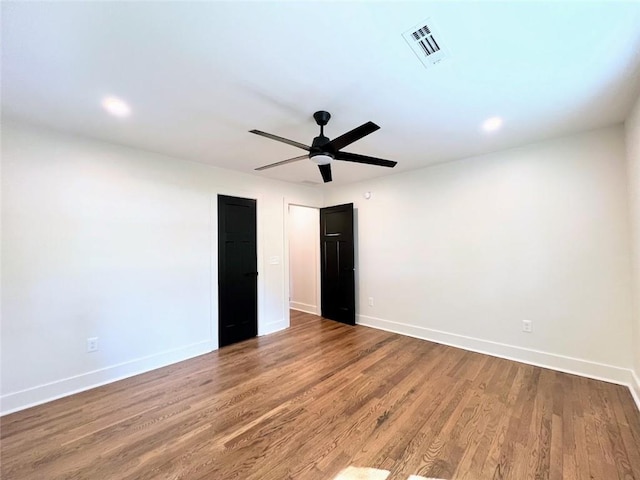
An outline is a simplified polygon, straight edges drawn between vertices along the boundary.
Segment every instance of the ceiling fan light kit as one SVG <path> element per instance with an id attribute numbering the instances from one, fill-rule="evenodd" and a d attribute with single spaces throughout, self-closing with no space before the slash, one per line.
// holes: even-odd
<path id="1" fill-rule="evenodd" d="M 309 158 L 317 164 L 320 165 L 325 165 L 330 164 L 330 163 L 333 159 L 333 157 L 329 155 L 321 153 L 314 155 L 310 155 Z"/>
<path id="2" fill-rule="evenodd" d="M 324 135 L 324 129 L 331 117 L 330 113 L 325 111 L 316 111 L 313 116 L 316 122 L 320 127 L 320 135 L 314 138 L 310 146 L 298 142 L 257 130 L 249 130 L 252 133 L 300 148 L 309 152 L 308 154 L 285 160 L 256 168 L 255 170 L 262 170 L 290 163 L 308 158 L 317 164 L 323 179 L 325 183 L 332 181 L 331 162 L 336 160 L 368 164 L 393 168 L 398 162 L 368 156 L 344 152 L 341 149 L 381 128 L 373 122 L 368 122 L 332 140 Z"/>

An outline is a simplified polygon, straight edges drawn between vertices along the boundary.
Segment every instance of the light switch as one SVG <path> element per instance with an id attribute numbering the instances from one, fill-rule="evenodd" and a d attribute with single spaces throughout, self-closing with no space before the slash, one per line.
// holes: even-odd
<path id="1" fill-rule="evenodd" d="M 271 256 L 270 259 L 270 264 L 275 265 L 276 265 L 280 264 L 280 257 L 278 256 Z"/>

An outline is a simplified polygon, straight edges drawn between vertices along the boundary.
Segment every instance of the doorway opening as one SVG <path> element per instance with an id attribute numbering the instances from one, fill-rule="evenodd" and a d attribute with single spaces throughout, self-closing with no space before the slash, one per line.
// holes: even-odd
<path id="1" fill-rule="evenodd" d="M 319 235 L 320 215 L 319 208 L 289 204 L 288 209 L 289 276 L 289 308 L 295 310 L 317 315 L 321 315 L 320 265 Z"/>

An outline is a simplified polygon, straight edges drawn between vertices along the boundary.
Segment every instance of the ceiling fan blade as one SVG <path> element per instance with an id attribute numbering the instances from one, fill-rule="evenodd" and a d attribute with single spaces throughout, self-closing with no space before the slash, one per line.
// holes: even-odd
<path id="1" fill-rule="evenodd" d="M 345 152 L 337 152 L 335 155 L 335 160 L 339 160 L 360 163 L 393 168 L 397 163 L 396 161 L 393 161 L 362 155 Z"/>
<path id="2" fill-rule="evenodd" d="M 256 171 L 264 170 L 267 169 L 286 164 L 309 158 L 308 155 L 304 155 L 292 158 L 271 164 L 255 168 Z"/>
<path id="3" fill-rule="evenodd" d="M 318 165 L 321 174 L 323 179 L 324 183 L 332 182 L 331 165 L 329 164 L 325 164 L 323 165 Z"/>
<path id="4" fill-rule="evenodd" d="M 379 129 L 381 127 L 370 121 L 334 139 L 324 146 L 325 149 L 333 150 L 335 152 L 368 135 Z"/>
<path id="5" fill-rule="evenodd" d="M 291 140 L 271 134 L 254 129 L 249 131 L 252 133 L 281 142 L 303 149 L 309 152 L 311 148 L 307 145 Z"/>

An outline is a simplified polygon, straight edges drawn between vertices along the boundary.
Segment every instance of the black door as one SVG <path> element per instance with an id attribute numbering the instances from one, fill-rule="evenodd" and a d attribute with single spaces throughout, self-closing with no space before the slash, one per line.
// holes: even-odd
<path id="1" fill-rule="evenodd" d="M 320 209 L 321 274 L 321 311 L 323 317 L 352 325 L 355 325 L 355 291 L 354 266 L 353 203 Z"/>
<path id="2" fill-rule="evenodd" d="M 219 347 L 257 336 L 257 273 L 256 224 L 256 200 L 218 195 L 218 281 L 219 303 Z"/>

